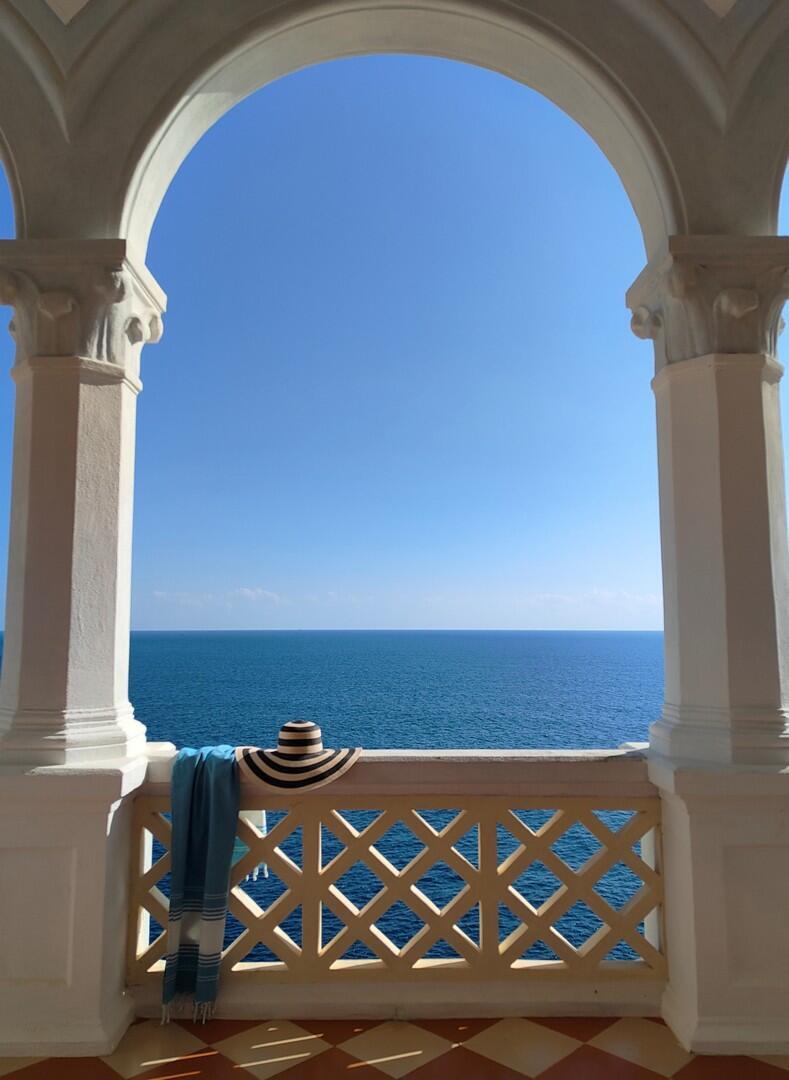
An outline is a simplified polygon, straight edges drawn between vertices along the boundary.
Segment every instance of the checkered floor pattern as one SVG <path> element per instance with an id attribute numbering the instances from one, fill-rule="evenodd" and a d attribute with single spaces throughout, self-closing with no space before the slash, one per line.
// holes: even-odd
<path id="1" fill-rule="evenodd" d="M 242 1021 L 214 1020 L 203 1026 L 180 1020 L 163 1027 L 155 1020 L 140 1021 L 131 1027 L 114 1054 L 101 1058 L 0 1059 L 0 1077 L 18 1080 L 220 1080 L 279 1077 L 285 1080 L 358 1080 L 386 1077 L 416 1080 L 503 1080 L 526 1077 L 544 1080 L 651 1080 L 672 1077 L 683 1080 L 789 1080 L 789 1056 L 766 1058 L 693 1056 L 680 1048 L 667 1027 L 657 1020 L 604 1018 L 590 1019 L 533 1018 L 496 1020 L 346 1021 Z"/>

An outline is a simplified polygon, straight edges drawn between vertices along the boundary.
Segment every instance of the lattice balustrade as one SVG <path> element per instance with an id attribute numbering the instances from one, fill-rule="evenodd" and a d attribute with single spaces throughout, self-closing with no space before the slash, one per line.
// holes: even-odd
<path id="1" fill-rule="evenodd" d="M 314 795 L 291 805 L 268 801 L 269 832 L 266 836 L 240 815 L 223 960 L 224 980 L 241 971 L 287 980 L 418 977 L 425 970 L 449 978 L 528 978 L 530 972 L 568 977 L 656 977 L 665 973 L 660 945 L 659 800 L 651 797 L 623 801 L 577 798 L 512 806 L 512 799 L 489 796 L 415 800 L 402 796 L 347 799 L 339 810 L 327 795 Z M 163 965 L 169 884 L 171 832 L 166 798 L 142 797 L 136 801 L 129 960 L 129 985 L 157 979 Z M 267 874 L 252 872 L 264 864 Z"/>

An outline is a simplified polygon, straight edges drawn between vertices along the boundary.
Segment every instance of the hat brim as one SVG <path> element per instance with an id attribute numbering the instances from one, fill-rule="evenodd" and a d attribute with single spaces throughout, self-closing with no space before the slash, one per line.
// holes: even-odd
<path id="1" fill-rule="evenodd" d="M 361 754 L 361 748 L 346 748 L 290 758 L 273 751 L 252 747 L 237 747 L 236 752 L 241 778 L 278 792 L 314 790 L 332 782 L 344 775 L 356 762 Z"/>

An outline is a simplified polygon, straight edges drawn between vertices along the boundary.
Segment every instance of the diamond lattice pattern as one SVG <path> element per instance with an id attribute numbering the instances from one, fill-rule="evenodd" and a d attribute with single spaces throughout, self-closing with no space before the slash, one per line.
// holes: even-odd
<path id="1" fill-rule="evenodd" d="M 557 975 L 620 975 L 637 978 L 665 973 L 660 943 L 659 800 L 644 798 L 606 807 L 600 799 L 564 799 L 518 807 L 500 796 L 430 802 L 415 808 L 405 796 L 358 800 L 345 809 L 336 809 L 326 794 L 300 799 L 296 806 L 268 805 L 268 834 L 239 816 L 223 955 L 223 978 L 259 967 L 269 978 L 281 973 L 290 980 L 362 976 L 373 967 L 380 976 L 425 972 L 450 978 L 477 971 L 480 976 L 517 978 L 549 968 Z M 129 981 L 132 986 L 159 976 L 165 954 L 171 834 L 167 800 L 142 796 L 136 802 L 135 857 L 129 949 Z"/>

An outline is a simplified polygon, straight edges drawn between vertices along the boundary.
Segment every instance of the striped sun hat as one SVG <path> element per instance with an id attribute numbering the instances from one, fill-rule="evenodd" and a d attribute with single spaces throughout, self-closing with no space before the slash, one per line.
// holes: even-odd
<path id="1" fill-rule="evenodd" d="M 243 780 L 250 780 L 274 789 L 289 790 L 305 790 L 317 788 L 342 776 L 358 760 L 362 748 L 324 749 L 320 727 L 312 721 L 297 720 L 285 723 L 279 731 L 277 750 L 262 749 L 255 747 L 238 747 L 235 752 Z"/>

